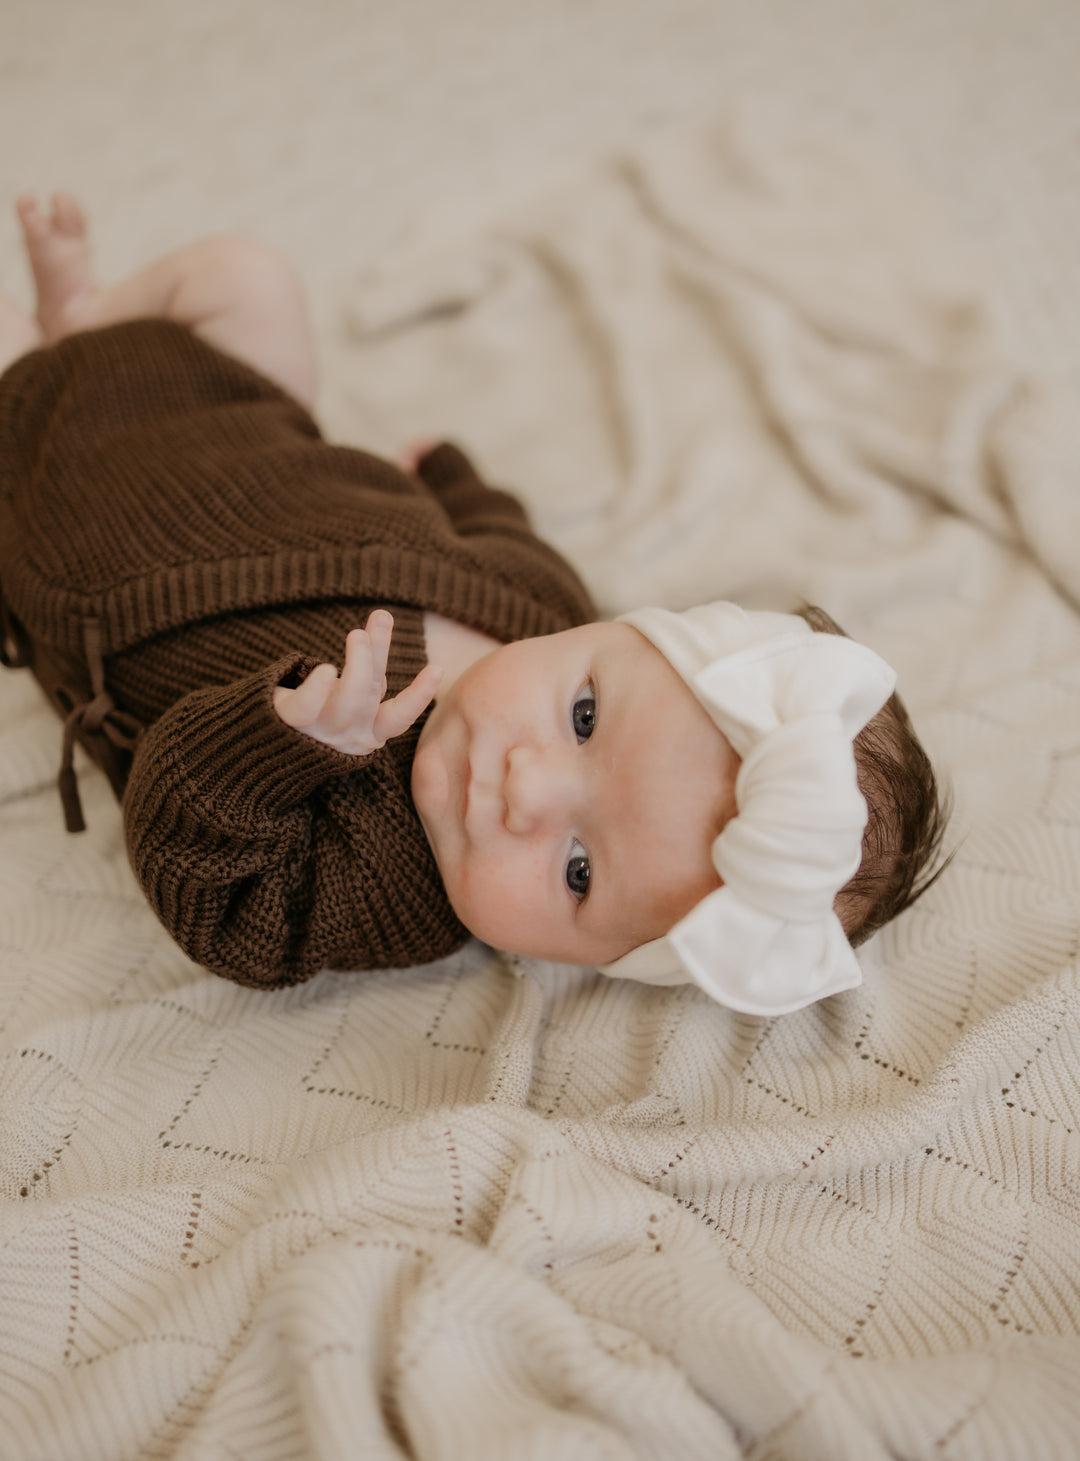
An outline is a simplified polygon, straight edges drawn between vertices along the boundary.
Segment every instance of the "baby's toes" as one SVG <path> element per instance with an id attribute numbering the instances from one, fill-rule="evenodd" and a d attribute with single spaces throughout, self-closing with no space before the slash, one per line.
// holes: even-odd
<path id="1" fill-rule="evenodd" d="M 84 238 L 87 230 L 87 222 L 85 214 L 81 206 L 73 196 L 62 192 L 56 192 L 52 198 L 52 226 L 56 231 L 75 238 Z"/>
<path id="2" fill-rule="evenodd" d="M 29 240 L 38 241 L 48 232 L 48 225 L 38 205 L 36 198 L 27 193 L 16 198 L 16 212 L 25 234 Z"/>

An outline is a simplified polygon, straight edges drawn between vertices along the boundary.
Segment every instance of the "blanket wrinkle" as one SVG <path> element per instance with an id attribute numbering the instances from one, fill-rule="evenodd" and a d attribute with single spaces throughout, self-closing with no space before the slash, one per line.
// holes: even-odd
<path id="1" fill-rule="evenodd" d="M 961 1461 L 1071 1461 L 1080 1420 L 1080 1181 L 1080 651 L 1076 386 L 1021 372 L 1004 346 L 990 289 L 931 204 L 877 155 L 731 118 L 626 145 L 475 232 L 364 275 L 347 304 L 350 339 L 337 367 L 368 445 L 389 450 L 423 430 L 467 439 L 489 475 L 523 492 L 537 526 L 574 559 L 609 611 L 727 596 L 764 608 L 816 600 L 896 666 L 921 733 L 955 789 L 954 862 L 921 902 L 862 949 L 862 987 L 772 1022 L 726 1011 L 691 989 L 659 989 L 469 946 L 423 970 L 325 972 L 289 991 L 249 991 L 206 975 L 170 945 L 133 885 L 104 778 L 82 776 L 91 830 L 64 841 L 52 801 L 56 729 L 24 671 L 0 676 L 0 1133 L 0 1453 L 38 1461 L 369 1456 L 437 1461 L 571 1458 Z"/>

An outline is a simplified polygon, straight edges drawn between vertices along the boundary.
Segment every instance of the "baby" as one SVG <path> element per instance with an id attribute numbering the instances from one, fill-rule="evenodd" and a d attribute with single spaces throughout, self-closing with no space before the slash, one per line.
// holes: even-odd
<path id="1" fill-rule="evenodd" d="M 754 615 L 722 602 L 677 614 L 649 608 L 603 623 L 571 568 L 531 533 L 519 504 L 481 481 L 463 454 L 447 444 L 412 454 L 403 467 L 323 442 L 311 417 L 316 378 L 303 298 L 291 268 L 268 248 L 238 239 L 202 240 L 106 290 L 92 278 L 82 210 L 59 194 L 46 215 L 27 197 L 17 207 L 37 288 L 36 320 L 0 298 L 0 573 L 4 663 L 30 665 L 66 721 L 61 788 L 70 829 L 83 825 L 70 757 L 76 739 L 99 761 L 122 800 L 134 871 L 163 922 L 194 959 L 242 983 L 291 984 L 324 968 L 398 967 L 443 956 L 472 934 L 499 948 L 662 983 L 694 980 L 720 1001 L 755 1014 L 783 1013 L 859 982 L 852 947 L 912 902 L 931 881 L 945 819 L 932 772 L 883 662 L 820 612 Z"/>

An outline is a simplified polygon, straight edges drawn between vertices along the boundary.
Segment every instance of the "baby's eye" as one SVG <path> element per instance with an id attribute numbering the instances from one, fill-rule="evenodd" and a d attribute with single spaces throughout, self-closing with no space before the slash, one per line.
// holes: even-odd
<path id="1" fill-rule="evenodd" d="M 590 862 L 583 846 L 575 839 L 567 864 L 565 877 L 568 888 L 578 900 L 583 900 L 589 890 L 590 876 Z"/>
<path id="2" fill-rule="evenodd" d="M 571 715 L 573 730 L 580 744 L 592 735 L 596 722 L 595 693 L 590 682 L 579 691 L 573 703 Z"/>

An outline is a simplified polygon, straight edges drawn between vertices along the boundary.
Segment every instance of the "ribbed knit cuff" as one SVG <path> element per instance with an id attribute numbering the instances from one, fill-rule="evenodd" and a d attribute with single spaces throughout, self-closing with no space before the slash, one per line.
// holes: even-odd
<path id="1" fill-rule="evenodd" d="M 213 808 L 211 820 L 221 828 L 256 836 L 269 830 L 280 816 L 303 802 L 323 784 L 354 772 L 372 758 L 347 755 L 284 724 L 272 706 L 273 690 L 286 679 L 302 679 L 318 662 L 313 657 L 291 655 L 255 674 L 230 684 L 193 692 L 169 714 L 170 761 L 180 772 L 186 786 L 206 811 Z"/>

